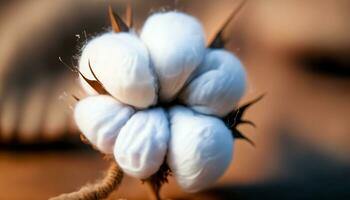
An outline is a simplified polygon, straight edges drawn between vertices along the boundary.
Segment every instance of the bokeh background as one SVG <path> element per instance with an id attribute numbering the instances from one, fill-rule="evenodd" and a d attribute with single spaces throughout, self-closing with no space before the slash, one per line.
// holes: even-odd
<path id="1" fill-rule="evenodd" d="M 236 141 L 234 151 L 234 161 L 228 171 L 213 188 L 198 194 L 185 194 L 177 187 L 173 179 L 162 189 L 162 196 L 185 199 L 350 199 L 350 1 L 346 0 L 247 0 L 245 6 L 224 31 L 223 35 L 227 42 L 226 47 L 240 57 L 248 72 L 248 89 L 241 103 L 246 102 L 264 93 L 264 99 L 250 108 L 244 117 L 257 123 L 257 128 L 243 125 L 238 128 L 256 143 L 256 148 L 243 141 Z M 109 4 L 122 16 L 128 1 L 114 0 L 35 0 L 0 1 L 0 199 L 13 200 L 30 200 L 47 199 L 60 193 L 73 191 L 103 175 L 109 164 L 96 152 L 81 143 L 78 132 L 71 117 L 75 101 L 70 95 L 84 96 L 74 74 L 63 62 L 71 66 L 75 65 L 81 48 L 89 38 L 109 29 L 107 9 Z M 196 16 L 203 24 L 208 38 L 214 35 L 232 11 L 236 9 L 243 0 L 158 0 L 136 1 L 132 2 L 134 10 L 135 27 L 138 31 L 146 17 L 153 12 L 176 9 Z M 127 178 L 118 192 L 114 193 L 111 198 L 144 199 L 145 192 L 140 181 Z"/>

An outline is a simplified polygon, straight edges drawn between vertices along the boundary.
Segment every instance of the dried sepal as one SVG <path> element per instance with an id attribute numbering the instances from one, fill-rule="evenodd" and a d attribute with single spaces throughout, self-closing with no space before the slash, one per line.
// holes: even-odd
<path id="1" fill-rule="evenodd" d="M 242 139 L 245 140 L 253 146 L 255 147 L 255 143 L 250 139 L 241 133 L 239 130 L 235 129 L 236 130 L 232 130 L 232 135 L 233 133 L 234 138 L 238 139 Z"/>
<path id="2" fill-rule="evenodd" d="M 215 37 L 213 41 L 212 39 L 212 42 L 207 46 L 210 48 L 224 48 L 224 47 L 226 43 L 226 42 L 223 38 L 222 33 L 223 31 L 222 30 L 218 32 Z"/>
<path id="3" fill-rule="evenodd" d="M 129 30 L 129 28 L 125 22 L 121 19 L 119 15 L 114 12 L 111 6 L 110 5 L 108 9 L 110 21 L 111 22 L 112 30 L 117 33 L 120 32 L 128 32 Z"/>
<path id="4" fill-rule="evenodd" d="M 90 59 L 88 62 L 89 69 L 96 81 L 102 85 L 101 81 L 99 80 L 92 69 Z"/>
<path id="5" fill-rule="evenodd" d="M 88 85 L 92 87 L 97 93 L 102 95 L 104 94 L 109 95 L 109 94 L 100 82 L 96 80 L 91 80 L 89 79 L 85 76 L 77 69 L 77 71 L 84 80 L 84 81 L 88 83 Z M 91 72 L 91 66 L 89 65 Z"/>
<path id="6" fill-rule="evenodd" d="M 232 11 L 227 19 L 223 22 L 218 31 L 215 35 L 207 40 L 207 46 L 210 48 L 223 48 L 227 41 L 223 38 L 223 32 L 224 30 L 232 20 L 236 17 L 239 12 L 243 7 L 247 0 L 242 0 L 242 1 L 235 10 Z"/>
<path id="7" fill-rule="evenodd" d="M 80 136 L 80 139 L 84 144 L 91 145 L 91 144 L 87 138 L 82 134 L 78 135 Z"/>
<path id="8" fill-rule="evenodd" d="M 153 199 L 157 200 L 160 199 L 160 190 L 163 185 L 163 184 L 168 183 L 168 177 L 172 175 L 169 167 L 165 161 L 164 162 L 163 164 L 162 164 L 157 172 L 149 178 L 142 180 L 142 183 L 146 185 L 148 188 L 149 196 Z"/>
<path id="9" fill-rule="evenodd" d="M 259 101 L 264 97 L 264 93 L 263 95 L 261 95 L 255 99 L 239 107 L 234 111 L 229 114 L 225 117 L 225 121 L 228 120 L 232 122 L 232 124 L 229 124 L 231 128 L 236 128 L 239 124 L 246 123 L 252 123 L 252 122 L 245 120 L 242 119 L 243 115 L 248 108 Z M 233 117 L 233 121 L 232 121 L 232 117 Z"/>
<path id="10" fill-rule="evenodd" d="M 75 99 L 77 102 L 80 101 L 80 98 L 76 97 L 78 96 L 72 95 L 71 95 L 73 99 Z"/>
<path id="11" fill-rule="evenodd" d="M 96 76 L 93 70 L 92 69 L 90 62 L 90 59 L 88 62 L 89 68 L 93 76 L 96 80 L 91 80 L 87 78 L 77 69 L 78 72 L 89 85 L 99 94 L 104 95 L 109 95 L 109 94 L 102 84 Z"/>
<path id="12" fill-rule="evenodd" d="M 256 127 L 256 126 L 252 121 L 246 120 L 245 120 L 242 118 L 246 110 L 251 106 L 261 100 L 264 96 L 264 94 L 257 98 L 239 107 L 235 110 L 230 113 L 223 118 L 223 119 L 226 124 L 231 130 L 234 137 L 234 138 L 243 139 L 245 140 L 254 146 L 255 146 L 254 142 L 248 138 L 244 135 L 237 129 L 238 125 L 243 124 L 248 124 L 254 127 Z"/>
<path id="13" fill-rule="evenodd" d="M 165 161 L 160 167 L 159 169 L 154 175 L 149 178 L 154 185 L 159 191 L 161 187 L 161 186 L 166 183 L 168 183 L 168 177 L 171 176 L 171 171 L 169 167 Z"/>
<path id="14" fill-rule="evenodd" d="M 133 11 L 132 6 L 130 0 L 127 5 L 125 17 L 127 26 L 130 28 L 133 26 Z"/>
<path id="15" fill-rule="evenodd" d="M 113 155 L 109 154 L 103 154 L 103 155 L 102 159 L 106 161 L 114 161 L 115 162 Z"/>
<path id="16" fill-rule="evenodd" d="M 242 121 L 239 123 L 243 124 L 248 124 L 255 128 L 256 128 L 256 124 L 254 122 L 247 120 L 241 120 Z"/>

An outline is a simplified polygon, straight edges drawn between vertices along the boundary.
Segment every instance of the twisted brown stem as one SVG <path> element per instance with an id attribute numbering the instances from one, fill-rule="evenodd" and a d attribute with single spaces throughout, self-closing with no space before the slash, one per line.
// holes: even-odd
<path id="1" fill-rule="evenodd" d="M 92 185 L 89 185 L 85 186 L 78 191 L 70 193 L 60 195 L 56 197 L 51 198 L 48 200 L 98 200 L 107 198 L 109 195 L 111 193 L 118 188 L 123 178 L 123 172 L 115 162 L 113 162 L 107 172 L 107 175 L 100 181 Z"/>

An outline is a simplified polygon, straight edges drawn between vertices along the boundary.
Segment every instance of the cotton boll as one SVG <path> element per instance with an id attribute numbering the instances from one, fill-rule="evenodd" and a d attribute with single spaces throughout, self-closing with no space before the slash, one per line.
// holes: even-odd
<path id="1" fill-rule="evenodd" d="M 171 101 L 181 89 L 191 74 L 201 62 L 205 52 L 205 37 L 200 23 L 193 17 L 183 13 L 172 11 L 173 12 L 158 13 L 154 14 L 147 19 L 144 25 L 140 36 L 148 48 L 152 62 L 160 83 L 160 99 L 163 101 Z"/>
<path id="2" fill-rule="evenodd" d="M 124 172 L 136 178 L 144 179 L 149 177 L 158 171 L 164 160 L 170 135 L 168 121 L 166 114 L 162 108 L 155 108 L 153 109 L 139 111 L 133 115 L 123 128 L 121 130 L 116 142 L 114 150 L 114 155 L 117 162 Z"/>
<path id="3" fill-rule="evenodd" d="M 89 141 L 94 145 L 101 151 L 107 154 L 112 154 L 115 140 L 120 130 L 135 111 L 131 107 L 124 105 L 120 103 L 111 96 L 103 95 L 99 95 L 97 96 L 91 96 L 86 98 L 82 100 L 77 103 L 74 112 L 74 118 L 76 123 L 78 127 Z"/>
<path id="4" fill-rule="evenodd" d="M 186 104 L 187 104 L 197 111 L 206 114 L 213 114 L 222 117 L 234 110 L 238 102 L 244 93 L 246 85 L 246 74 L 242 64 L 237 57 L 236 57 L 231 53 L 225 50 L 213 50 L 209 49 L 202 63 L 195 72 L 192 79 L 179 96 L 179 99 Z"/>
<path id="5" fill-rule="evenodd" d="M 178 106 L 170 109 L 171 137 L 168 151 L 167 162 L 175 177 L 180 186 L 186 191 L 191 192 L 196 192 L 206 188 L 212 184 L 223 174 L 230 164 L 232 157 L 233 139 L 230 131 L 220 119 L 213 117 L 196 113 L 184 107 Z"/>
<path id="6" fill-rule="evenodd" d="M 157 91 L 156 78 L 152 71 L 150 64 L 149 57 L 147 49 L 140 39 L 133 33 L 113 33 L 109 32 L 97 37 L 91 40 L 83 49 L 79 64 L 80 71 L 89 79 L 95 79 L 89 68 L 89 61 L 95 74 L 108 92 L 120 101 L 126 104 L 134 106 L 138 108 L 145 108 L 156 103 L 157 99 L 156 92 Z M 90 95 L 95 93 L 82 77 L 80 77 L 83 86 Z"/>

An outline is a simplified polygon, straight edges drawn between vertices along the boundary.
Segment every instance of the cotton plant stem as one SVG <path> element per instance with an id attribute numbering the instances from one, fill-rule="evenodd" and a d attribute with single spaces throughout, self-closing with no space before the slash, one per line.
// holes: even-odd
<path id="1" fill-rule="evenodd" d="M 153 181 L 151 180 L 153 179 L 146 179 L 144 182 L 144 184 L 148 194 L 149 200 L 161 200 L 159 193 L 159 188 L 157 188 Z"/>
<path id="2" fill-rule="evenodd" d="M 98 200 L 107 198 L 112 192 L 118 188 L 122 181 L 124 175 L 123 172 L 115 162 L 112 162 L 112 163 L 110 167 L 107 172 L 107 175 L 100 181 L 92 185 L 89 185 L 85 186 L 78 191 L 70 193 L 60 195 L 56 197 L 51 198 L 48 200 Z"/>

